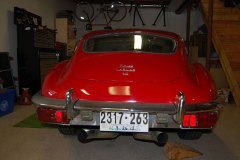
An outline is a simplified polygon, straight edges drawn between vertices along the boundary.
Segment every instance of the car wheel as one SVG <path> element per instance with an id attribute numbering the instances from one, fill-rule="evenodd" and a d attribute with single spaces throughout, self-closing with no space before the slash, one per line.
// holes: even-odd
<path id="1" fill-rule="evenodd" d="M 192 130 L 190 131 L 181 131 L 177 132 L 178 136 L 182 139 L 187 140 L 196 140 L 200 138 L 202 136 L 202 132 L 200 131 Z"/>
<path id="2" fill-rule="evenodd" d="M 66 135 L 76 135 L 76 128 L 68 126 L 58 126 L 58 129 L 61 134 Z"/>

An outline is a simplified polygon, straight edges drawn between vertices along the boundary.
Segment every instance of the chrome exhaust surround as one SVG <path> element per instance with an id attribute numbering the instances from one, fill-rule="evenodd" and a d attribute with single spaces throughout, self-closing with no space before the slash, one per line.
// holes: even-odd
<path id="1" fill-rule="evenodd" d="M 162 144 L 167 142 L 168 138 L 168 135 L 165 133 L 157 131 L 150 131 L 147 133 L 133 133 L 134 138 L 144 140 L 149 140 L 157 142 Z"/>
<path id="2" fill-rule="evenodd" d="M 110 132 L 100 132 L 100 130 L 96 129 L 78 129 L 77 131 L 77 135 L 79 140 L 83 140 L 96 139 L 94 138 L 98 139 L 111 138 L 115 138 L 120 135 L 118 134 L 120 133 Z"/>

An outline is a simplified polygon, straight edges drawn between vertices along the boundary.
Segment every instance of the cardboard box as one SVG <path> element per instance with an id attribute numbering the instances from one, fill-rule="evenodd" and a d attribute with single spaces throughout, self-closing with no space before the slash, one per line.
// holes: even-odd
<path id="1" fill-rule="evenodd" d="M 226 103 L 228 103 L 230 90 L 229 88 L 222 88 L 218 90 L 217 89 L 218 95 L 222 97 Z"/>
<path id="2" fill-rule="evenodd" d="M 192 62 L 198 62 L 198 46 L 189 46 L 189 60 Z"/>
<path id="3" fill-rule="evenodd" d="M 167 158 L 171 160 L 178 160 L 188 158 L 199 156 L 203 155 L 202 154 L 202 153 L 198 151 L 191 147 L 183 145 L 184 144 L 181 144 L 174 142 L 169 141 L 165 144 L 164 149 L 164 153 Z"/>
<path id="4" fill-rule="evenodd" d="M 198 59 L 198 63 L 199 63 L 205 67 L 206 67 L 206 58 L 204 57 L 199 57 Z"/>
<path id="5" fill-rule="evenodd" d="M 227 79 L 222 68 L 210 68 L 210 72 L 214 79 L 217 87 L 218 89 L 221 88 L 228 88 L 229 86 L 227 80 Z"/>

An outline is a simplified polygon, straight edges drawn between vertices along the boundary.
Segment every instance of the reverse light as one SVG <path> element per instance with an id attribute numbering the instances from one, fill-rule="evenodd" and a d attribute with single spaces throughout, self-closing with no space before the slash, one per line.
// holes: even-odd
<path id="1" fill-rule="evenodd" d="M 184 120 L 182 126 L 184 128 L 213 128 L 215 125 L 217 121 L 218 115 L 218 113 L 216 112 L 206 112 L 204 113 L 185 114 L 184 116 Z"/>
<path id="2" fill-rule="evenodd" d="M 45 108 L 39 107 L 37 109 L 37 114 L 40 121 L 44 123 L 54 123 L 69 124 L 70 120 L 67 117 L 66 110 L 58 110 L 49 108 Z"/>

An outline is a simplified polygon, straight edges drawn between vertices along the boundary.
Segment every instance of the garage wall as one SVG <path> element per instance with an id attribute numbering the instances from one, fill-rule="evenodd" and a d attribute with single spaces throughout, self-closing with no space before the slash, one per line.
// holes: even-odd
<path id="1" fill-rule="evenodd" d="M 14 6 L 25 9 L 28 11 L 38 15 L 42 17 L 42 24 L 47 26 L 47 27 L 54 30 L 55 17 L 58 12 L 62 10 L 73 10 L 75 5 L 69 0 L 0 0 L 0 52 L 9 52 L 10 56 L 14 57 L 14 61 L 11 62 L 13 70 L 13 75 L 17 77 L 17 27 L 13 24 L 14 18 Z M 139 11 L 146 25 L 142 26 L 141 22 L 137 14 L 136 16 L 135 27 L 132 26 L 133 22 L 133 14 L 134 8 L 132 11 L 132 15 L 127 14 L 126 18 L 120 22 L 113 22 L 112 25 L 113 29 L 120 28 L 133 28 L 154 29 L 170 31 L 177 33 L 185 39 L 186 31 L 186 18 L 187 16 L 186 11 L 178 16 L 173 12 L 166 12 L 166 27 L 163 27 L 163 13 L 159 18 L 155 26 L 152 25 L 160 9 L 156 8 L 140 8 Z M 193 9 L 191 12 L 191 29 L 190 33 L 196 30 L 199 26 L 203 24 L 203 20 L 200 13 L 198 9 Z M 81 22 L 76 19 L 76 24 L 78 31 L 78 39 L 79 39 L 88 32 L 85 29 L 86 22 Z M 96 23 L 102 23 L 104 19 L 101 15 L 96 21 Z M 94 26 L 93 30 L 103 29 L 103 27 L 98 27 Z M 99 8 L 99 5 L 94 5 L 96 14 L 96 8 Z"/>
<path id="2" fill-rule="evenodd" d="M 62 10 L 67 10 L 65 9 L 72 10 L 74 7 L 74 3 L 68 0 L 0 0 L 0 52 L 9 52 L 10 56 L 14 57 L 14 61 L 10 63 L 12 64 L 13 72 L 14 76 L 17 76 L 17 28 L 15 24 L 14 26 L 14 7 L 24 8 L 28 11 L 38 15 L 42 17 L 42 23 L 43 25 L 47 25 L 48 28 L 53 29 L 54 29 L 54 23 L 55 17 L 58 12 Z"/>
<path id="3" fill-rule="evenodd" d="M 187 15 L 186 11 L 179 15 L 177 15 L 173 12 L 166 12 L 166 25 L 164 28 L 163 23 L 163 14 L 162 12 L 155 26 L 152 25 L 156 18 L 160 10 L 159 8 L 139 8 L 139 11 L 142 17 L 145 24 L 145 26 L 143 26 L 140 19 L 136 13 L 136 16 L 135 27 L 133 27 L 133 21 L 134 7 L 132 10 L 131 17 L 128 13 L 124 20 L 119 22 L 112 22 L 112 27 L 113 29 L 120 28 L 138 28 L 149 29 L 164 30 L 174 32 L 178 34 L 185 39 L 186 33 L 186 25 Z M 197 9 L 192 9 L 191 12 L 191 23 L 190 34 L 192 34 L 192 32 L 197 30 L 204 22 L 201 15 L 199 10 Z M 83 35 L 87 33 L 85 29 L 86 22 L 81 22 L 77 20 L 76 23 L 78 27 L 78 39 Z M 103 16 L 99 16 L 94 23 L 103 23 L 104 21 Z M 104 28 L 101 26 L 93 26 L 93 30 L 102 29 Z M 99 5 L 94 5 L 95 10 L 95 14 L 97 13 L 96 8 L 99 8 Z M 127 9 L 127 13 L 130 7 L 129 6 Z"/>

